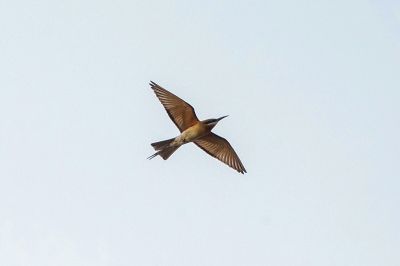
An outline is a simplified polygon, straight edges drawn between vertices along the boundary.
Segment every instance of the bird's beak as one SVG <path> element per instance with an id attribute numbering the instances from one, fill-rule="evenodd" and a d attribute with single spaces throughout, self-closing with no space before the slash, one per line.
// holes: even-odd
<path id="1" fill-rule="evenodd" d="M 219 121 L 223 119 L 224 118 L 228 117 L 228 115 L 224 116 L 223 116 L 217 119 Z"/>

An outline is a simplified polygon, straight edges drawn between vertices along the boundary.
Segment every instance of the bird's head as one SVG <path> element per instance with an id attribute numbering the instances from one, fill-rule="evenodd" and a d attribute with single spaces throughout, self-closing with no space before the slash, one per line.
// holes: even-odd
<path id="1" fill-rule="evenodd" d="M 215 119 L 214 118 L 212 119 L 207 119 L 203 121 L 202 122 L 211 129 L 216 126 L 217 123 L 224 118 L 228 116 L 228 115 Z"/>

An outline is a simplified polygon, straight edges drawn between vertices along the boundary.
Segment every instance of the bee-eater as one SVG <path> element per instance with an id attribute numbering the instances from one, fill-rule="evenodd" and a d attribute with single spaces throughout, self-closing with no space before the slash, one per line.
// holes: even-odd
<path id="1" fill-rule="evenodd" d="M 153 143 L 151 145 L 157 152 L 149 157 L 147 159 L 151 159 L 159 155 L 166 161 L 181 145 L 191 142 L 194 142 L 199 147 L 212 156 L 216 158 L 242 174 L 247 172 L 235 151 L 227 140 L 215 134 L 211 131 L 219 121 L 228 116 L 223 116 L 216 119 L 208 119 L 199 121 L 192 106 L 186 102 L 157 84 L 151 81 L 150 86 L 164 107 L 169 116 L 181 132 L 180 136 L 166 140 Z"/>

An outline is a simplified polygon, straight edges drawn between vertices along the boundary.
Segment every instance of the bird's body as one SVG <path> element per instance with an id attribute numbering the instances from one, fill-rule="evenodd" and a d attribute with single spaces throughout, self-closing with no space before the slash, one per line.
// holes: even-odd
<path id="1" fill-rule="evenodd" d="M 211 132 L 214 126 L 221 120 L 228 116 L 224 116 L 217 119 L 208 119 L 201 121 L 199 121 L 194 111 L 193 107 L 175 95 L 166 90 L 155 83 L 151 81 L 150 85 L 163 105 L 171 119 L 182 133 L 175 138 L 153 143 L 151 144 L 157 152 L 148 158 L 151 159 L 159 155 L 165 160 L 169 158 L 179 147 L 189 142 L 193 142 L 202 149 L 212 156 L 220 160 L 241 173 L 245 173 L 246 171 L 239 158 L 227 140 Z"/>
<path id="2" fill-rule="evenodd" d="M 180 145 L 188 143 L 193 141 L 203 136 L 211 131 L 205 124 L 199 121 L 200 122 L 198 122 L 181 133 L 175 140 Z"/>

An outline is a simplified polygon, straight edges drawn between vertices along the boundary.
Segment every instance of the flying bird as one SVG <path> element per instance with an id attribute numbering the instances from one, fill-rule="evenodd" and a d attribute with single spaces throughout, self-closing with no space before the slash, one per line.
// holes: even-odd
<path id="1" fill-rule="evenodd" d="M 242 174 L 246 173 L 246 170 L 236 153 L 228 141 L 224 138 L 210 131 L 215 127 L 218 122 L 228 116 L 223 116 L 216 119 L 208 119 L 200 121 L 196 115 L 193 107 L 182 99 L 163 88 L 151 80 L 150 85 L 171 119 L 182 133 L 178 136 L 167 140 L 151 143 L 151 145 L 157 152 L 147 158 L 151 159 L 159 155 L 165 160 L 166 160 L 181 146 L 187 143 L 192 142 L 209 154 Z"/>

